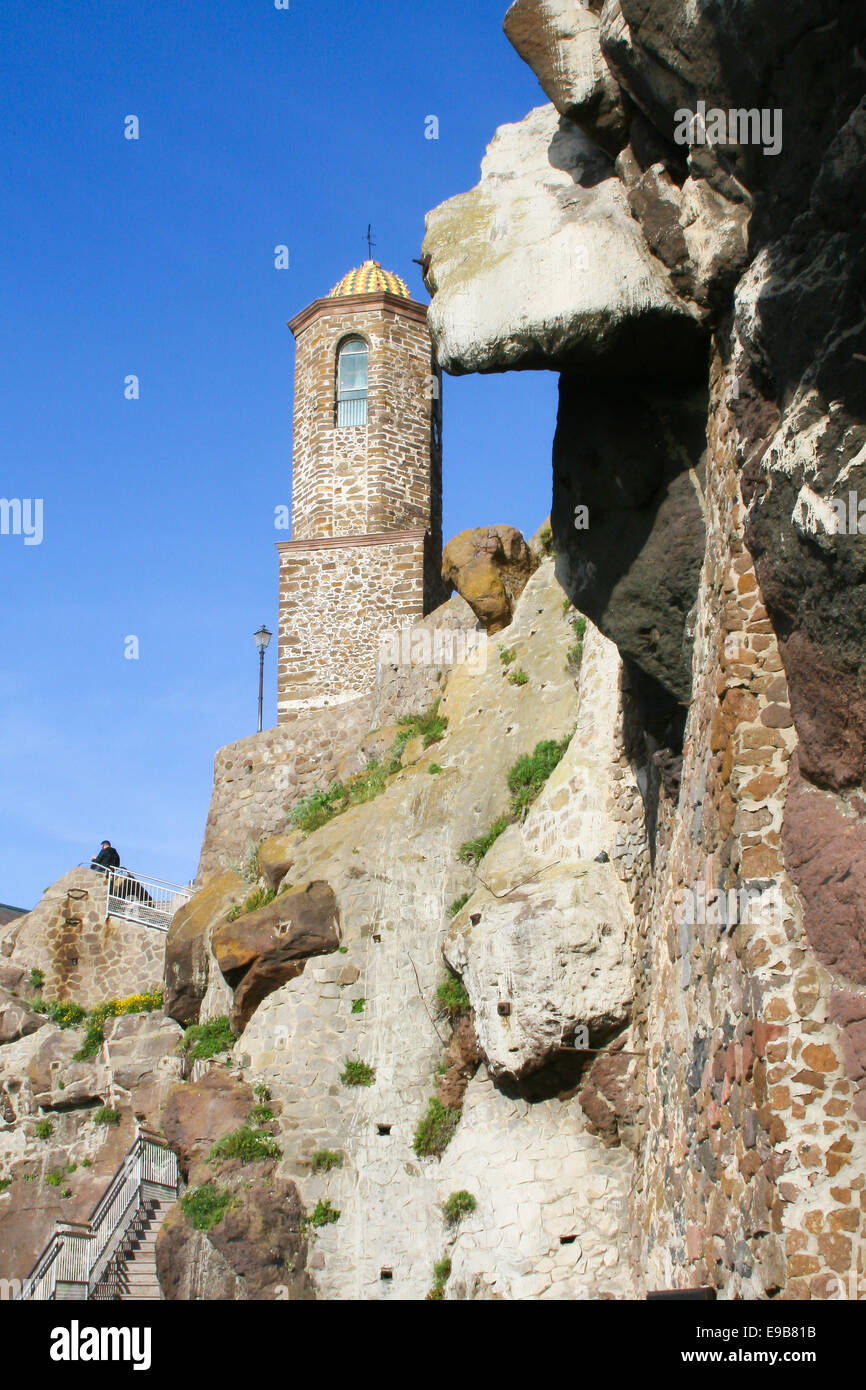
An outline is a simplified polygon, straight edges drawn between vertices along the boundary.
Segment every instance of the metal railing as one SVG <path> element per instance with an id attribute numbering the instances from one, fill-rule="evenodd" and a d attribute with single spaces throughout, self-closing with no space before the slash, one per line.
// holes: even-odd
<path id="1" fill-rule="evenodd" d="M 179 1192 L 179 1175 L 177 1157 L 159 1137 L 141 1131 L 93 1211 L 87 1223 L 61 1223 L 25 1281 L 18 1297 L 22 1300 L 90 1299 L 124 1240 L 129 1229 L 146 1203 L 155 1199 L 176 1200 Z"/>
<path id="2" fill-rule="evenodd" d="M 191 898 L 195 890 L 191 885 L 182 886 L 135 873 L 123 867 L 111 868 L 82 864 L 81 867 L 91 868 L 106 880 L 106 915 L 167 932 L 175 912 Z"/>

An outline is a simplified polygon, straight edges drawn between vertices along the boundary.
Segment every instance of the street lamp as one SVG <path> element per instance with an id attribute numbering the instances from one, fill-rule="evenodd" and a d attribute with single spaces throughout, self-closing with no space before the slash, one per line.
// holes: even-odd
<path id="1" fill-rule="evenodd" d="M 255 632 L 254 636 L 259 655 L 260 665 L 259 678 L 258 721 L 257 732 L 262 733 L 263 687 L 263 676 L 264 654 L 269 644 L 272 634 L 263 624 L 260 629 Z"/>

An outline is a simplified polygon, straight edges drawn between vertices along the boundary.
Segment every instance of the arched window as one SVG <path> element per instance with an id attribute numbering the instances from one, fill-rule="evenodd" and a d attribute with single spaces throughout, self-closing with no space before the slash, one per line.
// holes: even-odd
<path id="1" fill-rule="evenodd" d="M 368 421 L 368 345 L 362 338 L 355 337 L 345 340 L 340 349 L 338 359 L 337 386 L 337 426 L 366 426 Z"/>

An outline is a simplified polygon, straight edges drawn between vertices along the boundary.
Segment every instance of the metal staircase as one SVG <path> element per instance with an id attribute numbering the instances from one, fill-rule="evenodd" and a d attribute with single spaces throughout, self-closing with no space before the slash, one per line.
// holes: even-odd
<path id="1" fill-rule="evenodd" d="M 21 1300 L 70 1300 L 160 1298 L 154 1252 L 159 1226 L 167 1211 L 179 1196 L 181 1186 L 176 1156 L 158 1136 L 141 1131 L 85 1224 L 58 1223 L 57 1231 L 40 1256 L 17 1297 Z"/>

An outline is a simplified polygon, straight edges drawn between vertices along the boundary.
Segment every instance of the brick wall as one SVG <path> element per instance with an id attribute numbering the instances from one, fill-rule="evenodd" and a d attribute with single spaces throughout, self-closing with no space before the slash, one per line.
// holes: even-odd
<path id="1" fill-rule="evenodd" d="M 297 711 L 352 700 L 373 689 L 380 641 L 383 633 L 423 616 L 425 533 L 421 530 L 336 540 L 296 541 L 280 544 L 280 618 L 278 684 L 278 719 L 282 721 Z"/>
<path id="2" fill-rule="evenodd" d="M 386 293 L 320 300 L 291 323 L 296 336 L 292 514 L 292 535 L 295 540 L 421 528 L 430 531 L 435 549 L 441 550 L 441 446 L 438 436 L 442 403 L 434 397 L 431 381 L 440 382 L 426 320 L 426 307 Z M 336 424 L 336 379 L 339 344 L 356 333 L 369 343 L 368 426 L 339 428 Z"/>

